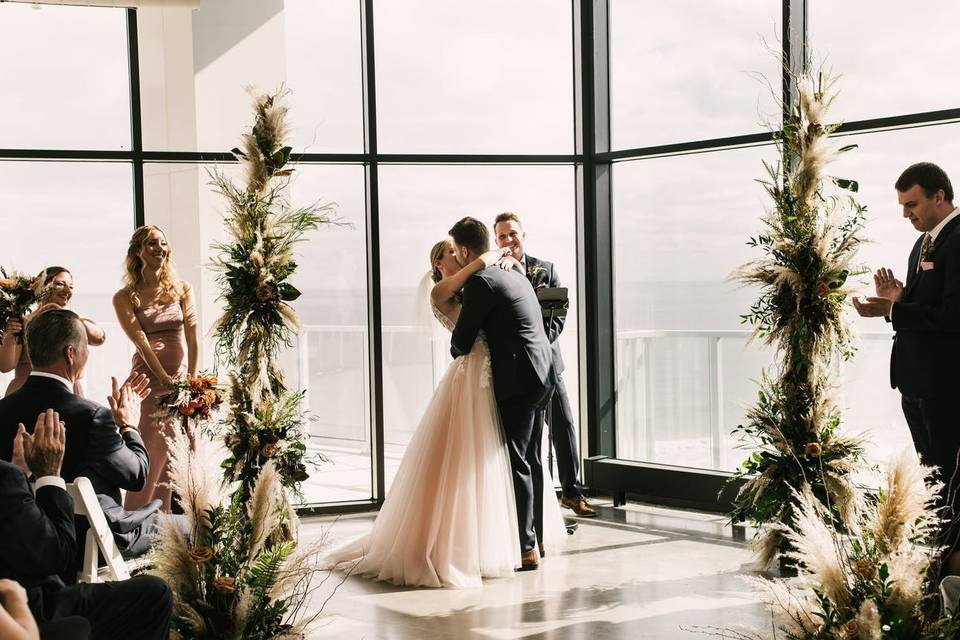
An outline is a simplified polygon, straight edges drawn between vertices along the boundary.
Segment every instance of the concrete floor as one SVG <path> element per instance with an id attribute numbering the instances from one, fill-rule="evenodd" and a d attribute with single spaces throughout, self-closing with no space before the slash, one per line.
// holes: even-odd
<path id="1" fill-rule="evenodd" d="M 519 573 L 512 578 L 485 581 L 482 589 L 458 590 L 400 588 L 355 577 L 347 578 L 323 607 L 323 611 L 309 637 L 318 639 L 383 640 L 416 639 L 587 639 L 592 640 L 652 638 L 661 639 L 706 637 L 695 632 L 694 627 L 769 628 L 769 616 L 740 576 L 751 573 L 750 554 L 743 541 L 744 530 L 733 530 L 720 516 L 631 505 L 616 509 L 599 500 L 601 516 L 596 520 L 579 519 L 579 527 L 562 553 L 545 558 L 539 571 Z M 372 514 L 334 518 L 313 518 L 304 523 L 302 534 L 308 538 L 327 534 L 332 543 L 359 534 L 371 526 Z M 313 596 L 312 609 L 317 608 L 341 577 L 337 573 Z"/>

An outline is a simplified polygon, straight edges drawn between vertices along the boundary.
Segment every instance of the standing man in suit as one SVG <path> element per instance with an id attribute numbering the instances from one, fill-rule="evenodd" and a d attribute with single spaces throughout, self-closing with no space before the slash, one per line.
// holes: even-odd
<path id="1" fill-rule="evenodd" d="M 551 349 L 543 328 L 539 304 L 532 288 L 519 270 L 505 271 L 496 265 L 477 272 L 468 279 L 463 289 L 461 311 L 451 338 L 451 352 L 454 358 L 470 352 L 480 330 L 484 331 L 490 352 L 494 393 L 508 448 L 517 509 L 522 570 L 538 569 L 540 555 L 537 550 L 543 544 L 543 477 L 540 444 L 542 437 L 542 422 L 537 421 L 537 414 L 543 407 L 553 385 Z M 489 235 L 484 223 L 468 217 L 458 221 L 450 231 L 458 262 L 464 266 L 489 249 Z"/>
<path id="2" fill-rule="evenodd" d="M 165 582 L 155 576 L 139 576 L 123 581 L 94 584 L 77 584 L 65 587 L 58 575 L 72 564 L 78 547 L 74 521 L 74 506 L 61 475 L 67 429 L 54 410 L 46 410 L 32 422 L 32 435 L 20 424 L 15 440 L 16 458 L 25 468 L 0 460 L 0 570 L 0 577 L 17 581 L 25 588 L 28 604 L 44 639 L 122 638 L 127 639 L 164 640 L 168 637 L 172 611 L 172 592 Z M 32 491 L 25 473 L 31 473 L 36 480 Z"/>
<path id="3" fill-rule="evenodd" d="M 544 327 L 552 350 L 552 361 L 556 378 L 556 386 L 549 401 L 551 408 L 551 432 L 562 489 L 561 506 L 571 509 L 577 515 L 583 517 L 596 517 L 596 512 L 584 497 L 579 479 L 580 461 L 577 431 L 574 424 L 574 418 L 562 377 L 565 368 L 558 339 L 563 329 L 565 316 L 543 318 Z M 499 247 L 511 249 L 511 255 L 519 261 L 527 277 L 534 289 L 545 287 L 561 287 L 560 281 L 553 263 L 535 258 L 525 252 L 525 234 L 518 214 L 506 212 L 496 216 L 494 227 L 496 242 Z M 541 411 L 537 419 L 542 422 L 545 411 Z"/>
<path id="4" fill-rule="evenodd" d="M 896 181 L 895 186 L 903 214 L 922 235 L 915 242 L 908 261 L 905 287 L 888 267 L 879 269 L 874 276 L 876 295 L 864 301 L 852 300 L 858 312 L 863 317 L 885 317 L 893 326 L 895 333 L 891 362 L 891 385 L 901 391 L 903 411 L 916 449 L 924 463 L 939 466 L 947 491 L 957 491 L 960 483 L 954 476 L 957 470 L 957 456 L 960 451 L 960 289 L 960 210 L 953 205 L 953 189 L 947 174 L 935 164 L 923 162 L 909 166 Z M 960 561 L 955 568 L 960 573 Z"/>
<path id="5" fill-rule="evenodd" d="M 142 555 L 148 550 L 160 527 L 159 500 L 133 511 L 123 511 L 120 489 L 135 491 L 143 488 L 149 469 L 148 453 L 138 432 L 141 399 L 149 393 L 144 375 L 118 386 L 115 380 L 109 409 L 72 393 L 74 383 L 84 373 L 88 351 L 84 324 L 74 312 L 64 309 L 52 309 L 38 315 L 26 328 L 27 348 L 34 370 L 21 388 L 0 400 L 0 459 L 11 460 L 13 442 L 19 423 L 32 424 L 32 417 L 49 408 L 55 409 L 70 427 L 67 433 L 66 450 L 61 475 L 69 483 L 81 475 L 90 479 L 118 546 L 126 559 Z"/>

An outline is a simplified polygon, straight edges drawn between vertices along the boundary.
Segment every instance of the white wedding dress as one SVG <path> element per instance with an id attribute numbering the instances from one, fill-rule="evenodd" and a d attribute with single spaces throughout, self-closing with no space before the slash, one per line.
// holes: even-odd
<path id="1" fill-rule="evenodd" d="M 470 353 L 455 359 L 442 378 L 406 450 L 390 490 L 369 533 L 328 553 L 330 564 L 353 562 L 352 573 L 400 585 L 461 588 L 481 586 L 481 578 L 509 576 L 521 563 L 516 509 L 509 460 L 493 393 L 489 348 L 481 333 Z M 567 534 L 549 476 L 544 483 L 543 542 L 548 554 L 562 546 Z M 450 331 L 455 322 L 434 308 L 434 315 Z"/>

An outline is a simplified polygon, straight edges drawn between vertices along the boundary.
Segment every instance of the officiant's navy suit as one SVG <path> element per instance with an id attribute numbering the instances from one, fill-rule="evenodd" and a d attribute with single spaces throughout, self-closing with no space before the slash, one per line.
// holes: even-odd
<path id="1" fill-rule="evenodd" d="M 561 373 L 565 370 L 559 340 L 565 321 L 565 315 L 554 315 L 543 317 L 544 328 L 552 351 L 552 361 L 556 382 L 554 390 L 546 404 L 551 407 L 551 418 L 550 431 L 556 454 L 557 467 L 564 497 L 573 499 L 582 498 L 582 488 L 579 483 L 579 458 L 578 435 L 574 425 L 574 418 Z M 527 277 L 534 289 L 545 287 L 554 288 L 562 286 L 553 263 L 526 254 L 525 259 Z"/>
<path id="2" fill-rule="evenodd" d="M 520 270 L 505 271 L 494 266 L 482 270 L 470 277 L 463 289 L 462 309 L 451 339 L 451 353 L 455 358 L 470 351 L 480 331 L 484 332 L 490 350 L 494 391 L 508 447 L 518 514 L 519 535 L 522 551 L 529 551 L 542 541 L 543 476 L 540 449 L 543 422 L 537 420 L 537 412 L 542 409 L 554 384 L 552 348 L 544 331 L 541 310 L 533 289 Z"/>

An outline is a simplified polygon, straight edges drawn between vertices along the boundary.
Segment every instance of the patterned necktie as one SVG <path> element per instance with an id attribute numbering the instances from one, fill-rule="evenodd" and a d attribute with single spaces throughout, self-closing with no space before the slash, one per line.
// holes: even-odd
<path id="1" fill-rule="evenodd" d="M 921 246 L 919 256 L 917 267 L 917 272 L 920 272 L 921 268 L 921 264 L 926 261 L 925 259 L 931 243 L 932 239 L 930 233 L 925 233 Z"/>

